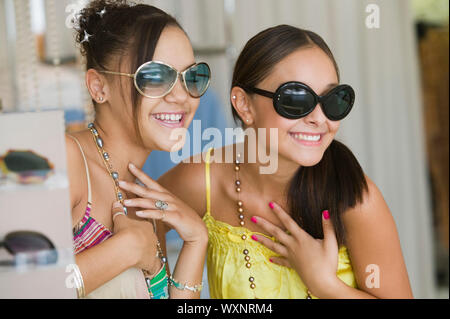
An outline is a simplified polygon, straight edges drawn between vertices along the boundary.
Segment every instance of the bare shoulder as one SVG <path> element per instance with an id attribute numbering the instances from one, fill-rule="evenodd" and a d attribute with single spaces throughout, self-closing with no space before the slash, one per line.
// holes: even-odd
<path id="1" fill-rule="evenodd" d="M 350 209 L 343 214 L 343 219 L 345 224 L 350 224 L 365 221 L 369 218 L 375 218 L 383 216 L 387 218 L 387 215 L 391 216 L 391 213 L 388 207 L 380 190 L 374 182 L 365 174 L 365 179 L 369 190 L 364 192 L 362 202 L 357 204 L 354 208 Z"/>
<path id="2" fill-rule="evenodd" d="M 193 156 L 180 163 L 167 172 L 158 179 L 158 183 L 173 194 L 193 208 L 201 217 L 206 210 L 206 199 L 205 164 L 204 160 L 199 161 L 194 161 L 194 159 L 198 159 L 198 156 Z"/>
<path id="3" fill-rule="evenodd" d="M 380 190 L 374 182 L 366 175 L 368 190 L 364 194 L 362 203 L 345 212 L 343 216 L 343 220 L 346 232 L 346 243 L 358 285 L 363 290 L 379 298 L 411 298 L 412 294 L 407 272 L 401 248 L 400 241 L 395 221 L 389 208 Z M 382 273 L 379 286 L 367 286 L 367 267 L 376 265 L 378 273 Z"/>
<path id="4" fill-rule="evenodd" d="M 343 220 L 346 231 L 346 237 L 350 240 L 355 237 L 366 236 L 371 233 L 367 233 L 368 230 L 373 230 L 377 233 L 389 229 L 396 232 L 395 227 L 395 223 L 391 212 L 380 190 L 374 182 L 366 175 L 365 176 L 368 187 L 368 191 L 364 191 L 363 200 L 354 207 L 350 209 L 343 214 Z"/>
<path id="5" fill-rule="evenodd" d="M 179 164 L 167 172 L 158 179 L 158 183 L 179 198 L 184 201 L 195 210 L 202 217 L 206 211 L 206 156 L 207 152 L 206 152 L 192 156 Z M 220 180 L 222 167 L 223 159 L 222 157 L 225 152 L 226 147 L 216 149 L 212 149 L 210 155 L 210 175 L 214 175 L 214 180 Z M 212 188 L 217 183 L 211 183 Z"/>

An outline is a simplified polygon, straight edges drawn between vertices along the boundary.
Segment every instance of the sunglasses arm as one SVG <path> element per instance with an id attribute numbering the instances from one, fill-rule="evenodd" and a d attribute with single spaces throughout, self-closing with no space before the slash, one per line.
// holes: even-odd
<path id="1" fill-rule="evenodd" d="M 261 95 L 272 99 L 274 97 L 274 93 L 264 90 L 256 88 L 245 87 L 244 90 L 249 91 L 253 93 Z"/>
<path id="2" fill-rule="evenodd" d="M 100 71 L 98 72 L 103 73 L 115 75 L 128 76 L 126 77 L 134 78 L 135 76 L 134 74 L 122 73 L 118 72 L 106 71 Z"/>

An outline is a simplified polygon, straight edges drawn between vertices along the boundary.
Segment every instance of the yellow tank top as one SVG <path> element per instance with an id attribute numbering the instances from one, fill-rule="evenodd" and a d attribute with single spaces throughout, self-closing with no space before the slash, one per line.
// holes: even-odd
<path id="1" fill-rule="evenodd" d="M 253 232 L 244 227 L 234 227 L 227 223 L 213 219 L 210 210 L 210 153 L 212 149 L 207 151 L 205 175 L 206 181 L 206 192 L 207 210 L 203 218 L 209 233 L 209 238 L 207 254 L 207 268 L 210 297 L 214 299 L 302 299 L 307 297 L 307 289 L 295 270 L 269 262 L 269 257 L 280 256 L 259 243 L 252 240 L 250 235 L 255 234 L 267 236 L 257 232 Z M 339 256 L 337 276 L 349 286 L 356 288 L 356 282 L 346 247 L 342 246 L 339 250 Z"/>

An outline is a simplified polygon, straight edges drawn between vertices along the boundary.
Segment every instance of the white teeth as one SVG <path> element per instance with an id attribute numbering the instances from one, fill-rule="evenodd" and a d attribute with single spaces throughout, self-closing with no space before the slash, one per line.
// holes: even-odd
<path id="1" fill-rule="evenodd" d="M 159 120 L 169 123 L 179 123 L 183 116 L 182 114 L 157 114 L 153 116 Z"/>
<path id="2" fill-rule="evenodd" d="M 317 141 L 322 137 L 319 135 L 312 136 L 308 135 L 298 134 L 294 134 L 294 138 L 302 140 L 313 141 Z"/>

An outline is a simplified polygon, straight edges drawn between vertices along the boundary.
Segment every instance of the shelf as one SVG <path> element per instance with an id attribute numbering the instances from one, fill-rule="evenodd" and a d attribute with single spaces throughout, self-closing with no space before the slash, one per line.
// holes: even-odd
<path id="1" fill-rule="evenodd" d="M 0 262 L 5 260 L 12 261 L 16 261 L 17 265 L 11 265 L 5 266 L 0 264 L 0 276 L 5 274 L 18 273 L 30 273 L 28 272 L 37 273 L 40 271 L 45 271 L 49 270 L 63 267 L 65 269 L 69 265 L 75 263 L 72 248 L 61 248 L 56 250 L 57 256 L 57 262 L 49 264 L 43 264 L 41 265 L 34 261 L 44 257 L 45 255 L 37 253 L 22 253 L 15 256 L 10 256 L 6 257 L 2 255 Z"/>
<path id="2" fill-rule="evenodd" d="M 0 179 L 0 192 L 6 192 L 29 191 L 39 191 L 46 190 L 61 189 L 68 188 L 69 186 L 68 180 L 65 172 L 56 172 L 50 176 L 46 179 L 44 183 L 28 184 L 21 184 L 7 179 L 3 180 Z"/>

